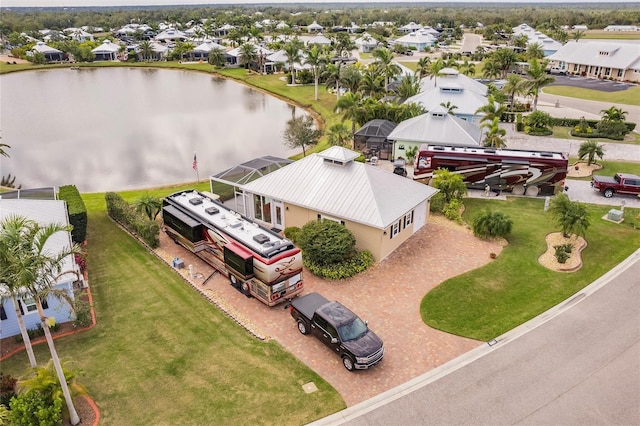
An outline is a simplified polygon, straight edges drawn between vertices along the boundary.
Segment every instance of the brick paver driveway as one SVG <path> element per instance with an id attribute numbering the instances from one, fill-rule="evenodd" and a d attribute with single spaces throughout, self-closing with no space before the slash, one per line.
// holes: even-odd
<path id="1" fill-rule="evenodd" d="M 192 265 L 196 277 L 190 280 L 195 286 L 212 295 L 237 316 L 238 320 L 256 328 L 264 335 L 274 339 L 330 383 L 341 395 L 349 407 L 403 383 L 444 363 L 483 343 L 455 336 L 427 327 L 421 320 L 419 309 L 421 300 L 428 291 L 444 280 L 483 265 L 490 261 L 490 252 L 500 253 L 501 247 L 498 243 L 479 240 L 468 231 L 443 219 L 430 219 L 428 223 L 387 259 L 361 275 L 345 281 L 331 282 L 319 279 L 307 272 L 304 276 L 306 292 L 319 292 L 329 299 L 340 301 L 369 322 L 370 327 L 384 340 L 386 351 L 384 360 L 372 369 L 350 373 L 343 367 L 340 359 L 315 338 L 301 335 L 288 311 L 282 305 L 271 308 L 254 299 L 247 298 L 229 285 L 225 277 L 216 275 L 203 285 L 212 269 L 180 246 L 175 244 L 162 234 L 160 247 L 156 252 L 169 263 L 176 255 L 185 260 L 185 265 Z M 179 272 L 188 279 L 188 267 Z"/>

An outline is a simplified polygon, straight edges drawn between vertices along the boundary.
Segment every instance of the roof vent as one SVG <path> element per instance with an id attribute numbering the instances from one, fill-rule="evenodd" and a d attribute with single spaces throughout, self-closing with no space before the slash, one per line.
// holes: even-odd
<path id="1" fill-rule="evenodd" d="M 205 211 L 207 214 L 212 215 L 219 213 L 219 209 L 217 207 L 213 206 L 206 208 Z"/>
<path id="2" fill-rule="evenodd" d="M 253 240 L 260 244 L 263 244 L 269 241 L 269 237 L 264 234 L 261 233 L 254 236 L 253 235 Z"/>
<path id="3" fill-rule="evenodd" d="M 198 198 L 193 198 L 189 199 L 189 203 L 193 205 L 198 205 L 203 203 L 203 202 L 202 198 L 196 197 Z"/>

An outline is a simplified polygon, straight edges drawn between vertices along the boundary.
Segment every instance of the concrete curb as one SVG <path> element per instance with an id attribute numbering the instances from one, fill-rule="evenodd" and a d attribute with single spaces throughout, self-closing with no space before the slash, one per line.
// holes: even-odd
<path id="1" fill-rule="evenodd" d="M 429 384 L 463 367 L 497 349 L 513 341 L 532 330 L 570 309 L 584 299 L 612 281 L 630 266 L 640 258 L 640 248 L 611 270 L 583 289 L 569 298 L 527 322 L 500 336 L 440 366 L 433 370 L 368 400 L 309 424 L 315 426 L 340 425 L 387 404 Z"/>

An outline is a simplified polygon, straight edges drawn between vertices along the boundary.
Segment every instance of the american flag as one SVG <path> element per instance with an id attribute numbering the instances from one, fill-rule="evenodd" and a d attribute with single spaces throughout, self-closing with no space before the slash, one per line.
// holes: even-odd
<path id="1" fill-rule="evenodd" d="M 196 154 L 194 151 L 194 154 L 192 166 L 193 170 L 196 171 L 198 170 L 198 167 Z"/>

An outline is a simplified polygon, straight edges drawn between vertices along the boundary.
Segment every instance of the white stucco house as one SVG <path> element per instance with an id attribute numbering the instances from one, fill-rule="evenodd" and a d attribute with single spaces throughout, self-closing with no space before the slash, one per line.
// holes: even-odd
<path id="1" fill-rule="evenodd" d="M 562 47 L 562 43 L 561 43 L 523 23 L 512 29 L 514 37 L 525 35 L 527 38 L 527 45 L 538 44 L 543 51 L 545 56 L 549 56 L 557 51 Z"/>

